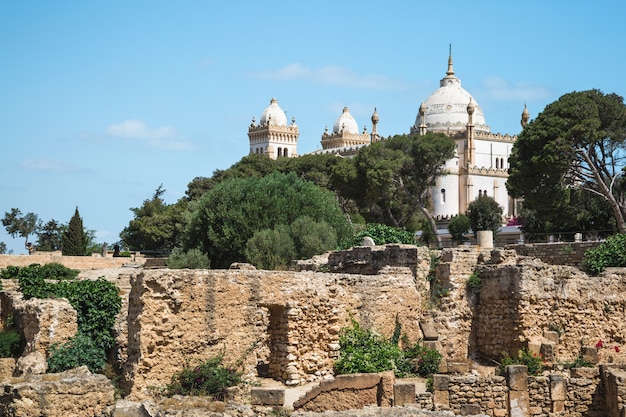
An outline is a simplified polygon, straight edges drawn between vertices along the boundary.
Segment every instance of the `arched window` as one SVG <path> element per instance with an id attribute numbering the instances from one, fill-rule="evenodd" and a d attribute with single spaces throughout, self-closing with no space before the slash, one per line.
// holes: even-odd
<path id="1" fill-rule="evenodd" d="M 284 157 L 288 157 L 288 150 L 286 147 L 283 151 L 283 155 Z"/>
<path id="2" fill-rule="evenodd" d="M 445 189 L 441 189 L 441 203 L 445 204 L 446 202 L 446 191 Z"/>
<path id="3" fill-rule="evenodd" d="M 483 194 L 481 189 L 480 191 L 479 189 L 479 198 L 481 198 Z"/>
<path id="4" fill-rule="evenodd" d="M 504 158 L 500 158 L 500 168 L 503 169 L 504 169 Z"/>
<path id="5" fill-rule="evenodd" d="M 483 190 L 483 196 L 485 196 L 486 198 L 487 194 L 487 190 Z"/>
<path id="6" fill-rule="evenodd" d="M 496 158 L 496 169 L 499 169 L 500 168 L 499 159 L 500 158 Z"/>

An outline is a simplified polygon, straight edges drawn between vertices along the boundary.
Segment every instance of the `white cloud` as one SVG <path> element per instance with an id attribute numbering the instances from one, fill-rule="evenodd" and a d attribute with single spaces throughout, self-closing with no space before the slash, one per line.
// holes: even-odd
<path id="1" fill-rule="evenodd" d="M 19 165 L 21 169 L 32 171 L 38 171 L 62 173 L 90 172 L 90 170 L 83 169 L 78 166 L 55 159 L 49 158 L 32 158 L 22 161 Z"/>
<path id="2" fill-rule="evenodd" d="M 496 100 L 507 100 L 528 101 L 545 99 L 551 97 L 551 92 L 548 88 L 539 84 L 527 83 L 511 83 L 502 78 L 496 77 L 488 77 L 483 80 L 483 87 L 485 88 L 487 96 Z"/>
<path id="3" fill-rule="evenodd" d="M 168 150 L 188 150 L 193 149 L 192 144 L 187 141 L 180 138 L 178 132 L 172 126 L 163 126 L 155 128 L 150 128 L 141 120 L 132 119 L 124 121 L 120 123 L 111 125 L 107 127 L 105 133 L 110 136 L 127 139 L 136 139 L 142 142 L 147 146 L 159 149 Z"/>
<path id="4" fill-rule="evenodd" d="M 337 66 L 328 66 L 317 68 L 313 68 L 307 67 L 299 63 L 292 63 L 275 70 L 269 70 L 251 74 L 253 78 L 284 80 L 290 80 L 303 79 L 320 84 L 333 85 L 378 90 L 397 90 L 409 87 L 409 83 L 403 81 L 395 80 L 386 76 L 375 74 L 359 74 L 348 68 Z"/>

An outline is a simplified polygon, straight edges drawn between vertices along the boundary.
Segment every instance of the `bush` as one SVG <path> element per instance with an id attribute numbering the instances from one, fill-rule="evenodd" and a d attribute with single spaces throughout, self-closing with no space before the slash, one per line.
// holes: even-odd
<path id="1" fill-rule="evenodd" d="M 337 234 L 329 224 L 323 219 L 317 221 L 308 216 L 301 216 L 294 221 L 290 226 L 291 236 L 295 244 L 297 259 L 308 259 L 315 255 L 318 255 L 336 248 L 337 244 Z"/>
<path id="2" fill-rule="evenodd" d="M 58 348 L 60 357 L 58 363 L 76 363 L 80 365 L 95 366 L 99 363 L 96 359 L 101 356 L 106 359 L 106 351 L 114 346 L 114 335 L 113 328 L 116 316 L 121 308 L 121 301 L 118 288 L 103 278 L 94 281 L 88 280 L 74 281 L 64 280 L 57 283 L 48 283 L 42 277 L 20 277 L 19 287 L 25 298 L 66 298 L 77 312 L 78 332 L 82 337 Z M 90 348 L 91 345 L 100 350 L 100 354 L 96 355 Z M 81 353 L 82 348 L 89 349 L 86 356 Z M 85 359 L 88 363 L 81 363 Z M 75 355 L 75 360 L 71 358 Z"/>
<path id="3" fill-rule="evenodd" d="M 460 244 L 467 240 L 464 235 L 466 233 L 471 229 L 469 217 L 464 214 L 459 214 L 450 220 L 448 224 L 448 229 L 451 235 L 452 239 Z"/>
<path id="4" fill-rule="evenodd" d="M 48 360 L 48 367 L 49 371 L 54 373 L 63 371 L 85 365 L 94 373 L 101 371 L 106 363 L 106 353 L 88 336 L 79 332 L 78 334 L 67 342 L 61 345 L 57 343 L 51 345 L 50 350 L 50 356 Z"/>
<path id="5" fill-rule="evenodd" d="M 376 245 L 382 245 L 390 243 L 409 244 L 416 244 L 414 234 L 403 229 L 376 223 L 370 223 L 362 230 L 349 239 L 342 241 L 340 245 L 340 249 L 347 249 L 354 246 L 360 246 L 363 238 L 367 236 L 373 239 Z"/>
<path id="6" fill-rule="evenodd" d="M 6 358 L 13 357 L 18 355 L 21 349 L 22 341 L 20 334 L 16 330 L 11 329 L 0 331 L 0 358 Z"/>
<path id="7" fill-rule="evenodd" d="M 595 248 L 587 250 L 584 255 L 582 264 L 584 269 L 591 275 L 598 275 L 607 267 L 621 267 L 626 266 L 626 234 L 617 234 L 612 236 Z"/>
<path id="8" fill-rule="evenodd" d="M 476 292 L 480 292 L 480 291 L 482 287 L 482 279 L 478 273 L 474 272 L 470 275 L 467 284 L 468 287 Z"/>
<path id="9" fill-rule="evenodd" d="M 202 253 L 199 249 L 192 249 L 185 251 L 180 248 L 175 248 L 166 261 L 167 266 L 172 269 L 210 269 L 210 261 L 207 255 Z"/>
<path id="10" fill-rule="evenodd" d="M 492 230 L 494 238 L 502 225 L 502 217 L 503 209 L 494 199 L 488 196 L 482 196 L 471 202 L 468 206 L 466 213 L 470 221 L 470 225 L 476 237 L 477 231 L 488 230 Z"/>
<path id="11" fill-rule="evenodd" d="M 396 323 L 396 330 L 392 339 L 388 341 L 383 337 L 371 329 L 364 329 L 353 319 L 352 326 L 341 330 L 340 337 L 340 355 L 334 366 L 335 374 L 368 373 L 375 373 L 389 370 L 393 370 L 397 377 L 411 376 L 415 374 L 426 377 L 437 371 L 441 360 L 441 355 L 436 351 L 423 346 L 419 341 L 403 351 L 396 342 L 400 324 Z"/>
<path id="12" fill-rule="evenodd" d="M 266 229 L 256 232 L 246 245 L 245 252 L 246 259 L 257 267 L 265 270 L 286 269 L 287 267 L 296 256 L 296 251 L 295 244 L 291 236 L 289 227 L 285 225 L 280 225 L 272 229 Z"/>
<path id="13" fill-rule="evenodd" d="M 5 279 L 37 278 L 56 280 L 71 280 L 76 278 L 79 272 L 79 271 L 68 268 L 59 263 L 51 263 L 43 265 L 35 263 L 25 267 L 9 266 L 0 273 L 0 278 Z"/>
<path id="14" fill-rule="evenodd" d="M 510 365 L 523 365 L 527 366 L 529 375 L 539 375 L 543 370 L 543 358 L 541 354 L 532 353 L 526 348 L 522 348 L 518 353 L 518 358 L 511 358 L 507 352 L 502 352 L 500 372 L 504 373 L 506 367 Z"/>
<path id="15" fill-rule="evenodd" d="M 170 383 L 165 387 L 164 394 L 167 396 L 179 395 L 190 396 L 209 396 L 216 400 L 224 400 L 227 388 L 240 384 L 242 381 L 241 374 L 235 370 L 224 366 L 222 362 L 224 355 L 220 355 L 207 360 L 195 366 L 187 366 L 173 376 Z"/>

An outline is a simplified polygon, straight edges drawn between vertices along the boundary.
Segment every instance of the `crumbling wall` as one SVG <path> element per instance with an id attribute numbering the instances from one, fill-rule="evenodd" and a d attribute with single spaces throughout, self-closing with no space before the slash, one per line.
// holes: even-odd
<path id="1" fill-rule="evenodd" d="M 626 342 L 626 329 L 623 325 L 623 318 L 626 311 L 626 274 L 606 273 L 598 277 L 590 277 L 574 267 L 545 264 L 537 259 L 524 257 L 508 257 L 505 263 L 485 262 L 477 268 L 483 283 L 479 298 L 477 329 L 477 349 L 481 354 L 494 359 L 498 359 L 504 350 L 515 356 L 519 348 L 526 346 L 537 352 L 543 348 L 553 353 L 553 361 L 572 362 L 581 354 L 583 347 L 594 348 L 601 339 L 603 345 L 597 349 L 598 362 L 624 362 L 626 358 L 621 353 Z"/>
<path id="2" fill-rule="evenodd" d="M 146 270 L 131 276 L 131 289 L 129 297 L 127 361 L 123 367 L 132 398 L 146 398 L 149 394 L 146 387 L 166 385 L 174 373 L 187 363 L 193 363 L 224 352 L 226 363 L 244 358 L 249 375 L 256 375 L 259 364 L 272 377 L 291 385 L 322 379 L 332 375 L 332 366 L 339 349 L 339 330 L 349 325 L 351 316 L 365 327 L 372 327 L 389 338 L 393 332 L 397 315 L 403 331 L 413 341 L 422 338 L 418 322 L 423 308 L 425 295 L 418 290 L 412 273 L 371 276 L 306 272 L 239 270 Z"/>

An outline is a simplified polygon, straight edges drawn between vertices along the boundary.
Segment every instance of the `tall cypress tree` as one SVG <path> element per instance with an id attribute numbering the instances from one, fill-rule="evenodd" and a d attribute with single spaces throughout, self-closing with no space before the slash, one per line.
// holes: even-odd
<path id="1" fill-rule="evenodd" d="M 62 239 L 62 254 L 69 256 L 82 256 L 86 255 L 87 247 L 87 239 L 84 231 L 82 219 L 81 220 L 77 206 L 73 217 L 71 218 L 67 229 L 64 233 Z"/>

